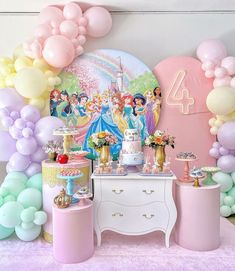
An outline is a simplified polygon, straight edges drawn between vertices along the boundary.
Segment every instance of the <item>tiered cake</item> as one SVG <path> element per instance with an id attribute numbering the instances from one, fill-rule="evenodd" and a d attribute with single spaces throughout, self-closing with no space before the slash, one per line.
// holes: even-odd
<path id="1" fill-rule="evenodd" d="M 122 143 L 122 164 L 132 166 L 140 165 L 143 164 L 144 157 L 143 154 L 141 145 L 141 141 L 137 129 L 126 129 L 124 133 L 124 140 Z"/>

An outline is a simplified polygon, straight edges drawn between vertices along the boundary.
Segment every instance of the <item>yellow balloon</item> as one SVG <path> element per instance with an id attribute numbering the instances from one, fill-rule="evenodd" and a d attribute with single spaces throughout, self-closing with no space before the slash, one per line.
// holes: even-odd
<path id="1" fill-rule="evenodd" d="M 6 86 L 10 87 L 14 87 L 14 79 L 16 75 L 16 73 L 13 73 L 9 74 L 7 77 L 6 75 L 5 82 Z"/>
<path id="2" fill-rule="evenodd" d="M 235 120 L 235 109 L 234 111 L 227 115 L 217 115 L 217 119 L 222 120 L 224 122 Z"/>
<path id="3" fill-rule="evenodd" d="M 9 64 L 13 62 L 13 60 L 11 58 L 7 57 L 1 57 L 0 59 L 0 63 L 7 64 Z"/>
<path id="4" fill-rule="evenodd" d="M 5 80 L 4 78 L 0 77 L 0 88 L 2 88 L 6 87 Z"/>
<path id="5" fill-rule="evenodd" d="M 235 107 L 235 91 L 233 88 L 227 87 L 219 87 L 212 90 L 207 97 L 206 103 L 209 110 L 215 114 L 220 115 L 226 115 L 234 111 Z"/>
<path id="6" fill-rule="evenodd" d="M 17 72 L 23 68 L 32 66 L 32 60 L 29 58 L 25 56 L 20 56 L 22 57 L 18 57 L 16 60 L 14 65 L 15 69 Z"/>
<path id="7" fill-rule="evenodd" d="M 36 107 L 41 111 L 44 109 L 45 105 L 45 101 L 42 97 L 38 97 L 40 98 L 30 99 L 28 103 L 31 105 L 35 106 Z"/>
<path id="8" fill-rule="evenodd" d="M 25 56 L 24 49 L 23 50 L 23 45 L 21 44 L 19 45 L 15 48 L 15 49 L 13 53 L 13 57 L 15 61 L 18 57 L 20 57 Z"/>
<path id="9" fill-rule="evenodd" d="M 18 91 L 20 95 L 26 98 L 35 98 L 40 97 L 47 87 L 47 80 L 43 72 L 40 70 L 34 67 L 28 67 L 22 69 L 16 74 L 15 81 L 15 87 L 17 91 Z"/>

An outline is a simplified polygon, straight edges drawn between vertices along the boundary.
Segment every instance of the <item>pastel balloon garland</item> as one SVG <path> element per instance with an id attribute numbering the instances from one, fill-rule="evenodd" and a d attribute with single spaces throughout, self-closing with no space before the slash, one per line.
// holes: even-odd
<path id="1" fill-rule="evenodd" d="M 15 231 L 16 235 L 23 241 L 32 241 L 40 235 L 41 227 L 47 220 L 46 212 L 40 210 L 42 203 L 42 197 L 41 193 L 42 187 L 41 161 L 45 159 L 45 154 L 42 148 L 47 142 L 54 139 L 53 130 L 65 125 L 60 119 L 50 116 L 48 98 L 51 90 L 61 83 L 60 71 L 84 52 L 84 47 L 88 36 L 96 38 L 106 35 L 112 27 L 112 18 L 109 12 L 101 7 L 90 7 L 84 13 L 78 3 L 71 2 L 62 7 L 48 6 L 41 11 L 38 18 L 39 22 L 34 32 L 34 36 L 15 49 L 12 58 L 6 57 L 0 58 L 0 118 L 4 131 L 0 131 L 0 161 L 8 161 L 6 170 L 8 174 L 0 188 L 0 240 L 9 236 Z"/>
<path id="2" fill-rule="evenodd" d="M 197 49 L 197 55 L 202 63 L 202 68 L 205 72 L 205 76 L 208 78 L 214 78 L 213 84 L 214 88 L 208 95 L 206 101 L 208 109 L 216 116 L 209 120 L 210 132 L 213 135 L 217 135 L 218 142 L 215 142 L 209 152 L 211 156 L 217 159 L 217 166 L 221 168 L 222 172 L 218 172 L 214 174 L 213 179 L 221 185 L 221 206 L 220 211 L 221 215 L 226 217 L 229 216 L 235 212 L 235 57 L 227 55 L 227 51 L 225 45 L 219 40 L 208 40 L 201 43 Z"/>

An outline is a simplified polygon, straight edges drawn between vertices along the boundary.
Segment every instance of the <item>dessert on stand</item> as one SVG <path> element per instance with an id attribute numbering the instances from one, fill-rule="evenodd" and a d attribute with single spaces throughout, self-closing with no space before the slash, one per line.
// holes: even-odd
<path id="1" fill-rule="evenodd" d="M 212 166 L 208 167 L 208 166 L 206 167 L 202 167 L 201 170 L 205 173 L 207 174 L 206 178 L 204 179 L 202 183 L 207 186 L 210 185 L 215 185 L 217 184 L 213 179 L 212 177 L 214 173 L 215 173 L 221 170 L 219 167 L 210 167 Z"/>
<path id="2" fill-rule="evenodd" d="M 196 187 L 200 187 L 201 185 L 199 181 L 201 179 L 205 177 L 202 172 L 201 168 L 198 168 L 194 167 L 190 172 L 190 177 L 192 177 L 194 181 L 193 186 Z"/>

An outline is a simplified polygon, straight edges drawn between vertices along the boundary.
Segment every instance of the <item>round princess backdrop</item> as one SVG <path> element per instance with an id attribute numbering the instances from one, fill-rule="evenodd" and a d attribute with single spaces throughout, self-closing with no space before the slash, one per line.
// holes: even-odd
<path id="1" fill-rule="evenodd" d="M 70 65 L 63 70 L 60 75 L 62 83 L 50 93 L 50 111 L 52 115 L 63 119 L 68 126 L 74 126 L 79 128 L 80 133 L 77 139 L 81 144 L 83 149 L 96 156 L 96 151 L 89 147 L 89 139 L 92 134 L 103 131 L 107 131 L 113 134 L 117 137 L 118 144 L 111 145 L 111 155 L 114 156 L 119 154 L 125 129 L 138 129 L 142 142 L 149 134 L 153 134 L 156 130 L 160 115 L 161 99 L 161 91 L 157 79 L 148 67 L 135 57 L 125 52 L 116 50 L 103 49 L 91 52 L 79 57 Z"/>

